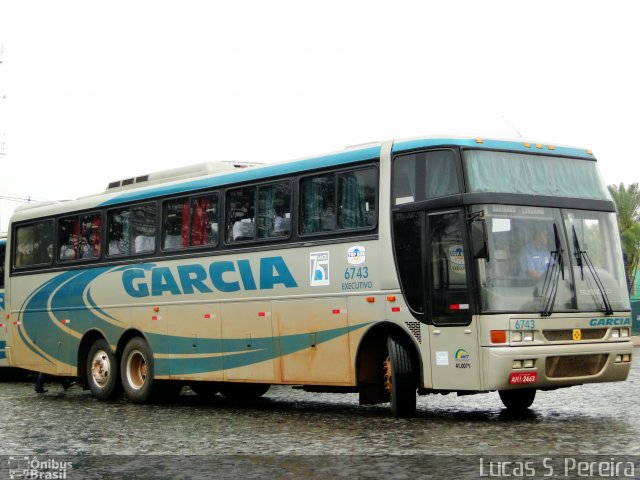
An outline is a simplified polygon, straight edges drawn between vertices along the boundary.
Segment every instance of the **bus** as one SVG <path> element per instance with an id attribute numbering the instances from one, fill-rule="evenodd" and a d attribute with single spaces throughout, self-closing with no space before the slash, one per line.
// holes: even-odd
<path id="1" fill-rule="evenodd" d="M 5 305 L 4 282 L 4 268 L 5 262 L 6 240 L 6 236 L 0 233 L 0 368 L 8 367 L 9 366 L 6 354 L 6 338 L 7 326 L 5 320 Z"/>
<path id="2" fill-rule="evenodd" d="M 632 355 L 630 305 L 626 287 L 615 208 L 590 150 L 515 140 L 423 137 L 362 145 L 329 154 L 280 163 L 248 166 L 219 162 L 174 169 L 112 182 L 104 193 L 72 201 L 24 206 L 12 215 L 7 243 L 7 309 L 10 313 L 7 352 L 12 365 L 53 375 L 76 376 L 97 399 L 112 400 L 124 393 L 130 401 L 140 403 L 177 394 L 187 384 L 199 395 L 221 394 L 234 400 L 263 396 L 272 385 L 289 385 L 313 392 L 357 392 L 360 404 L 388 403 L 395 417 L 410 417 L 416 414 L 417 395 L 454 393 L 460 395 L 497 391 L 505 408 L 519 412 L 530 407 L 538 390 L 552 390 L 586 383 L 622 381 L 628 377 Z"/>

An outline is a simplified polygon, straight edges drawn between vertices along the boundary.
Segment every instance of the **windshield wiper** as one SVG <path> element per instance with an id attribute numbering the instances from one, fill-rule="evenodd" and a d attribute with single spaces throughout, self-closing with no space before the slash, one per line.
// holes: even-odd
<path id="1" fill-rule="evenodd" d="M 542 301 L 544 305 L 540 313 L 541 316 L 546 317 L 551 316 L 557 293 L 560 276 L 564 280 L 563 252 L 556 224 L 553 224 L 554 232 L 554 237 L 556 250 L 551 252 L 551 261 L 546 270 L 542 290 Z"/>
<path id="2" fill-rule="evenodd" d="M 586 265 L 594 280 L 602 298 L 604 311 L 606 315 L 612 315 L 613 311 L 612 307 L 603 284 L 587 252 L 582 250 L 581 250 L 579 241 L 576 233 L 575 226 L 573 226 L 573 238 L 576 260 L 577 264 L 581 270 L 581 280 L 584 281 L 584 265 Z"/>

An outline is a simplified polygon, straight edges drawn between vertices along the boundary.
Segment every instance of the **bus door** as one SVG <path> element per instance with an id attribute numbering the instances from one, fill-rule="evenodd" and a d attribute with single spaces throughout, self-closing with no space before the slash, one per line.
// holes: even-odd
<path id="1" fill-rule="evenodd" d="M 423 253 L 425 262 L 426 290 L 424 297 L 426 319 L 428 324 L 430 347 L 432 382 L 434 389 L 480 389 L 480 365 L 478 341 L 478 328 L 473 319 L 471 305 L 472 298 L 469 286 L 469 270 L 470 260 L 468 244 L 465 237 L 465 219 L 461 208 L 442 212 L 430 212 L 425 214 Z"/>

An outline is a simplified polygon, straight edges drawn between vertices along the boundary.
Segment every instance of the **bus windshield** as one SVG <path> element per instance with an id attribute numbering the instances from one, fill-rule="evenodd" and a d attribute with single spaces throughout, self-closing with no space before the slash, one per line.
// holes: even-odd
<path id="1" fill-rule="evenodd" d="M 613 213 L 511 205 L 484 205 L 476 207 L 484 211 L 487 228 L 488 258 L 478 260 L 483 311 L 537 312 L 548 315 L 554 312 L 629 310 L 629 305 L 615 217 Z"/>

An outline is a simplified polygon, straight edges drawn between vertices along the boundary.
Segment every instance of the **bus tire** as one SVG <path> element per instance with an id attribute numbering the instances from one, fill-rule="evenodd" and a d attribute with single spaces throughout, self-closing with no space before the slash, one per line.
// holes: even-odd
<path id="1" fill-rule="evenodd" d="M 249 401 L 257 399 L 266 393 L 270 389 L 271 385 L 269 384 L 235 383 L 229 382 L 220 386 L 220 393 L 227 399 L 238 401 Z"/>
<path id="2" fill-rule="evenodd" d="M 134 337 L 128 341 L 123 351 L 121 363 L 121 376 L 123 388 L 128 399 L 135 403 L 144 403 L 150 400 L 154 389 L 154 375 L 153 360 L 150 349 L 146 341 L 140 337 Z"/>
<path id="3" fill-rule="evenodd" d="M 103 339 L 98 339 L 92 345 L 88 353 L 86 368 L 86 381 L 94 397 L 100 400 L 113 400 L 121 396 L 122 392 L 122 385 L 119 379 L 118 370 L 119 370 L 117 357 L 113 354 L 107 342 Z"/>
<path id="4" fill-rule="evenodd" d="M 404 344 L 390 337 L 387 339 L 387 349 L 388 355 L 384 363 L 384 385 L 389 397 L 391 411 L 394 417 L 399 418 L 409 418 L 414 416 L 416 411 L 417 384 L 415 372 L 412 363 L 409 351 Z"/>
<path id="5" fill-rule="evenodd" d="M 522 412 L 527 410 L 532 404 L 535 398 L 536 393 L 536 389 L 526 389 L 502 390 L 498 393 L 503 404 L 509 411 L 516 412 Z"/>

